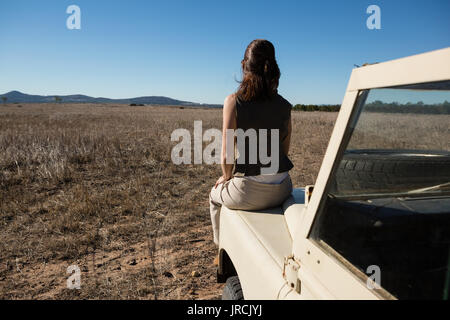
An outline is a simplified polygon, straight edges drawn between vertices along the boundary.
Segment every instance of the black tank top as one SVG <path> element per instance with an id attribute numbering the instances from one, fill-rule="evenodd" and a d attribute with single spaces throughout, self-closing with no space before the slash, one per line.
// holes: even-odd
<path id="1" fill-rule="evenodd" d="M 237 129 L 242 129 L 245 133 L 249 129 L 254 129 L 256 132 L 256 146 L 254 145 L 255 141 L 251 141 L 257 156 L 256 162 L 248 156 L 250 156 L 249 152 L 252 148 L 249 144 L 251 138 L 245 138 L 245 162 L 240 153 L 235 159 L 233 173 L 234 176 L 253 176 L 262 174 L 261 168 L 268 168 L 272 165 L 266 161 L 261 162 L 259 146 L 260 146 L 260 140 L 264 138 L 264 134 L 260 137 L 260 129 L 266 129 L 267 152 L 265 152 L 270 159 L 274 159 L 275 155 L 272 158 L 271 137 L 271 129 L 278 129 L 279 136 L 278 165 L 278 170 L 269 173 L 275 174 L 288 171 L 293 168 L 293 164 L 284 152 L 282 143 L 288 134 L 288 125 L 291 113 L 292 105 L 280 95 L 276 94 L 271 98 L 266 100 L 245 102 L 236 97 L 236 107 Z"/>

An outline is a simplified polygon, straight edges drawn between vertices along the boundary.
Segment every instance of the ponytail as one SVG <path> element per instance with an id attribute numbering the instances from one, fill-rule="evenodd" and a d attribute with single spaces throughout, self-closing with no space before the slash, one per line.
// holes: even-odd
<path id="1" fill-rule="evenodd" d="M 238 98 L 244 101 L 249 101 L 263 99 L 268 99 L 277 93 L 278 83 L 279 83 L 280 71 L 275 58 L 275 50 L 273 44 L 266 40 L 257 39 L 251 42 L 247 48 L 242 62 L 243 78 L 237 91 Z"/>

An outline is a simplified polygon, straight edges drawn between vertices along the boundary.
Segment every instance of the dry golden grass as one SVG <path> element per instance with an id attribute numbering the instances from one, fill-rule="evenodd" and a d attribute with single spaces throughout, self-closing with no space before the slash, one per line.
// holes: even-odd
<path id="1" fill-rule="evenodd" d="M 398 149 L 423 150 L 443 150 L 450 151 L 450 115 L 442 114 L 437 115 L 431 114 L 417 114 L 373 113 L 367 112 L 361 114 L 349 145 L 349 148 Z"/>
<path id="2" fill-rule="evenodd" d="M 7 299 L 212 299 L 220 297 L 221 287 L 215 280 L 215 268 L 212 263 L 216 250 L 212 242 L 209 216 L 208 193 L 220 173 L 220 167 L 213 165 L 173 165 L 170 158 L 171 147 L 170 134 L 175 128 L 186 128 L 192 131 L 194 120 L 203 120 L 203 130 L 221 127 L 221 110 L 168 107 L 132 107 L 121 105 L 28 104 L 0 106 L 0 298 Z M 293 112 L 294 122 L 291 157 L 295 167 L 291 173 L 295 187 L 314 183 L 336 117 L 335 113 L 305 113 Z M 81 269 L 81 290 L 66 289 L 66 267 L 76 263 Z M 200 272 L 198 277 L 190 276 L 193 270 Z"/>

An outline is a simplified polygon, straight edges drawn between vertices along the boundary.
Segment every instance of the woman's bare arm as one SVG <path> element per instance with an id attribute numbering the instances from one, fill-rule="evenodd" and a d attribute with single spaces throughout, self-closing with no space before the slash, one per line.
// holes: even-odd
<path id="1" fill-rule="evenodd" d="M 286 156 L 287 156 L 290 148 L 290 144 L 292 129 L 292 122 L 291 118 L 289 118 L 288 127 L 288 133 L 285 139 L 284 139 L 282 144 L 283 150 Z"/>
<path id="2" fill-rule="evenodd" d="M 217 185 L 228 180 L 232 177 L 233 164 L 227 164 L 227 129 L 237 129 L 237 124 L 235 108 L 236 108 L 235 95 L 231 94 L 224 100 L 223 115 L 222 142 L 221 163 L 222 173 L 223 175 L 219 179 L 216 184 Z M 229 150 L 234 150 L 234 144 L 233 147 Z"/>

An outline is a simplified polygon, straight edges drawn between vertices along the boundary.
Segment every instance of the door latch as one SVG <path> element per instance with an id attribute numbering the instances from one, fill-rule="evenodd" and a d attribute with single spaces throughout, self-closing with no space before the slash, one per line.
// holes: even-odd
<path id="1" fill-rule="evenodd" d="M 288 255 L 290 256 L 285 257 L 284 261 L 283 272 L 283 277 L 287 282 L 291 289 L 295 290 L 296 292 L 300 294 L 301 292 L 301 282 L 299 278 L 298 277 L 298 272 L 300 268 L 300 264 L 295 259 L 293 255 Z"/>

